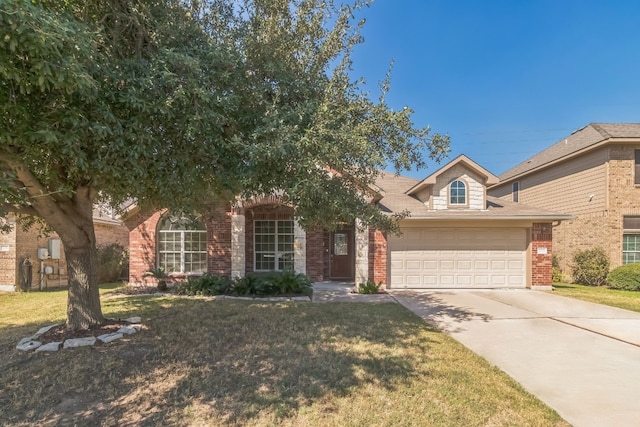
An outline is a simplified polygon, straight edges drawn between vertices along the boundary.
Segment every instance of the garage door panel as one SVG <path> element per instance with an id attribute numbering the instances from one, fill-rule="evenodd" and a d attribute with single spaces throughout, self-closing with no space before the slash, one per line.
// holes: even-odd
<path id="1" fill-rule="evenodd" d="M 468 259 L 464 259 L 466 260 L 459 260 L 456 262 L 456 266 L 458 270 L 472 270 L 473 261 Z"/>
<path id="2" fill-rule="evenodd" d="M 526 229 L 505 229 L 498 235 L 495 230 L 471 229 L 437 229 L 423 230 L 411 230 L 400 237 L 390 236 L 389 242 L 391 278 L 390 287 L 423 288 L 524 287 L 526 283 Z"/>

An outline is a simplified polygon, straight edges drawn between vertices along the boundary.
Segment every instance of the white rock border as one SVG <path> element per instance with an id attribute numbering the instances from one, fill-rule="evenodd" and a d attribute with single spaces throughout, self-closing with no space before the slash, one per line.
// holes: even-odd
<path id="1" fill-rule="evenodd" d="M 87 346 L 93 346 L 96 342 L 107 343 L 123 338 L 126 335 L 130 335 L 140 331 L 142 327 L 140 316 L 135 316 L 124 319 L 109 318 L 108 320 L 124 322 L 130 324 L 120 328 L 117 332 L 98 336 L 68 339 L 64 341 L 47 343 L 43 345 L 41 341 L 38 341 L 38 338 L 53 328 L 62 325 L 61 323 L 51 325 L 40 328 L 34 335 L 21 339 L 15 349 L 21 351 L 28 351 L 35 350 L 35 352 L 54 352 L 60 349 L 75 348 Z"/>

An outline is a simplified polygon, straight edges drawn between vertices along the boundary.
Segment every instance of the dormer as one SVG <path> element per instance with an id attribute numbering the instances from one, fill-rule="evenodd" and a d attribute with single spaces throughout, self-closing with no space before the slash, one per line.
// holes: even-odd
<path id="1" fill-rule="evenodd" d="M 486 186 L 498 183 L 498 178 L 463 154 L 456 158 L 408 190 L 406 194 L 418 199 L 430 210 L 486 210 Z"/>

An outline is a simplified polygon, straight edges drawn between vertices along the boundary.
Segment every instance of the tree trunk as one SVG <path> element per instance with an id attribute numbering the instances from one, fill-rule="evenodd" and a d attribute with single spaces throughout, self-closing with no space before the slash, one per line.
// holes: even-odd
<path id="1" fill-rule="evenodd" d="M 87 247 L 76 247 L 69 250 L 65 249 L 69 281 L 67 312 L 67 328 L 75 330 L 83 329 L 87 329 L 93 326 L 103 324 L 105 320 L 102 314 L 97 279 L 96 250 L 95 245 L 92 244 Z"/>

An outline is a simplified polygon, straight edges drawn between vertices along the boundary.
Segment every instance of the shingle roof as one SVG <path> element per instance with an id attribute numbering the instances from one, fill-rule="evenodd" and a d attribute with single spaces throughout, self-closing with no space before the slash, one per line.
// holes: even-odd
<path id="1" fill-rule="evenodd" d="M 640 123 L 592 123 L 574 132 L 569 136 L 561 140 L 555 144 L 500 175 L 500 181 L 504 181 L 570 155 L 611 138 L 640 138 Z"/>
<path id="2" fill-rule="evenodd" d="M 405 194 L 408 190 L 417 184 L 421 180 L 401 176 L 386 172 L 382 172 L 374 183 L 384 191 L 384 197 L 378 202 L 378 206 L 386 213 L 400 213 L 408 210 L 411 219 L 537 219 L 560 220 L 571 219 L 571 216 L 536 208 L 529 207 L 521 204 L 487 196 L 487 210 L 429 210 L 427 206 L 415 197 Z"/>

